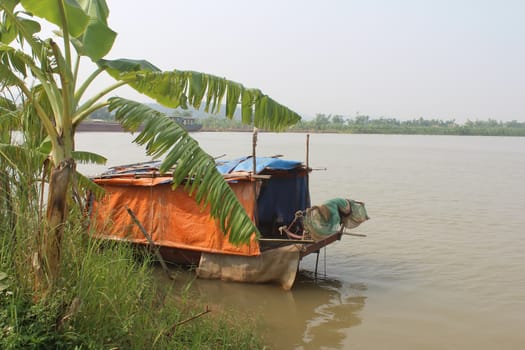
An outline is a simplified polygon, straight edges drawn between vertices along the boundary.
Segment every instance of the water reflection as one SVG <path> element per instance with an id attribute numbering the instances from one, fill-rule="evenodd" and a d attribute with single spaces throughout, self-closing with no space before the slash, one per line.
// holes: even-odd
<path id="1" fill-rule="evenodd" d="M 298 294 L 297 299 L 302 299 L 301 306 L 306 310 L 302 315 L 304 322 L 304 330 L 300 344 L 293 344 L 298 349 L 319 349 L 323 348 L 342 349 L 344 341 L 347 336 L 346 330 L 362 323 L 359 315 L 365 304 L 366 296 L 362 295 L 368 290 L 364 283 L 352 283 L 342 282 L 336 279 L 323 277 L 317 279 L 310 271 L 302 271 L 294 288 L 294 293 Z"/>
<path id="2" fill-rule="evenodd" d="M 191 281 L 191 294 L 203 302 L 211 306 L 215 305 L 221 308 L 232 309 L 255 317 L 259 320 L 266 343 L 273 349 L 341 349 L 347 334 L 346 330 L 361 323 L 360 313 L 365 305 L 367 286 L 361 283 L 347 283 L 335 279 L 323 278 L 317 278 L 309 271 L 300 271 L 296 283 L 291 291 L 287 292 L 272 284 L 250 284 L 194 279 L 194 273 L 181 271 L 178 275 L 177 282 L 181 287 Z M 158 274 L 159 278 L 165 278 L 163 274 Z"/>

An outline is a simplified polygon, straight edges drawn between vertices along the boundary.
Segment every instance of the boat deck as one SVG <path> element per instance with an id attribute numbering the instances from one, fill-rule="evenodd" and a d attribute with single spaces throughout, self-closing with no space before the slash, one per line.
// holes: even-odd
<path id="1" fill-rule="evenodd" d="M 329 236 L 324 239 L 319 241 L 308 240 L 304 240 L 268 238 L 260 238 L 260 244 L 261 252 L 285 246 L 294 245 L 300 246 L 300 259 L 310 254 L 319 252 L 323 248 L 336 241 L 341 240 L 342 234 L 343 233 L 339 232 Z M 165 260 L 171 263 L 186 265 L 198 265 L 200 260 L 201 252 L 196 250 L 192 250 L 160 246 L 160 253 Z"/>
<path id="2" fill-rule="evenodd" d="M 338 232 L 318 241 L 310 240 L 282 239 L 274 238 L 261 238 L 260 241 L 261 251 L 272 249 L 282 246 L 295 244 L 297 245 L 301 245 L 300 258 L 302 258 L 310 254 L 319 252 L 320 249 L 336 241 L 341 240 L 342 232 Z"/>

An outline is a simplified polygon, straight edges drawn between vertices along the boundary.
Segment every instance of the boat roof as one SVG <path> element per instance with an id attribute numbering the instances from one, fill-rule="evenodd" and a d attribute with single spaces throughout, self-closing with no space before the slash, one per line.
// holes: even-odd
<path id="1" fill-rule="evenodd" d="M 144 175 L 146 176 L 159 171 L 162 162 L 157 160 L 116 166 L 111 167 L 105 172 L 95 177 L 108 177 L 123 176 L 132 174 L 136 176 Z M 273 157 L 256 157 L 256 162 L 255 173 L 259 174 L 266 170 L 290 170 L 302 167 L 302 162 L 294 160 L 287 160 L 275 156 Z M 216 162 L 217 170 L 223 175 L 242 172 L 253 172 L 253 156 L 245 156 L 238 159 L 218 161 Z"/>
<path id="2" fill-rule="evenodd" d="M 303 164 L 299 161 L 282 159 L 277 157 L 256 157 L 255 173 L 259 174 L 267 169 L 272 170 L 291 170 L 299 167 Z M 253 157 L 249 156 L 227 161 L 217 162 L 217 169 L 222 175 L 237 172 L 253 172 Z"/>

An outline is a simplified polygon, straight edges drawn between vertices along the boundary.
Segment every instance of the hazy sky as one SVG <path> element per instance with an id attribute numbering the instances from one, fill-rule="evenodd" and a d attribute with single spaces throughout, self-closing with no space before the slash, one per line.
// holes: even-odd
<path id="1" fill-rule="evenodd" d="M 354 116 L 358 113 L 378 117 L 383 116 L 401 119 L 423 118 L 455 119 L 459 121 L 470 119 L 525 120 L 525 0 L 406 0 L 232 1 L 168 1 L 108 0 L 110 12 L 109 25 L 119 34 L 109 58 L 144 58 L 165 70 L 173 69 L 194 70 L 215 74 L 261 90 L 303 115 L 310 116 L 320 113 Z"/>

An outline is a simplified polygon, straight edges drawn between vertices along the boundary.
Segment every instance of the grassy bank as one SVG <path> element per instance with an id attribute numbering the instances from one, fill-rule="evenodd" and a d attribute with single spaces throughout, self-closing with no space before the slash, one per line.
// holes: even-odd
<path id="1" fill-rule="evenodd" d="M 191 321 L 177 326 L 181 322 L 201 312 L 205 307 L 185 293 L 168 286 L 159 286 L 153 276 L 151 262 L 147 256 L 138 257 L 130 247 L 120 244 L 105 244 L 89 238 L 81 224 L 80 215 L 72 213 L 64 239 L 64 253 L 61 278 L 57 291 L 47 298 L 37 301 L 32 291 L 33 274 L 31 260 L 35 246 L 34 237 L 38 228 L 37 215 L 28 215 L 31 208 L 16 201 L 10 217 L 13 221 L 8 225 L 4 214 L 0 236 L 0 349 L 232 349 L 247 349 L 262 348 L 261 339 L 254 335 L 255 324 L 253 320 L 236 318 L 223 311 L 215 310 Z"/>

